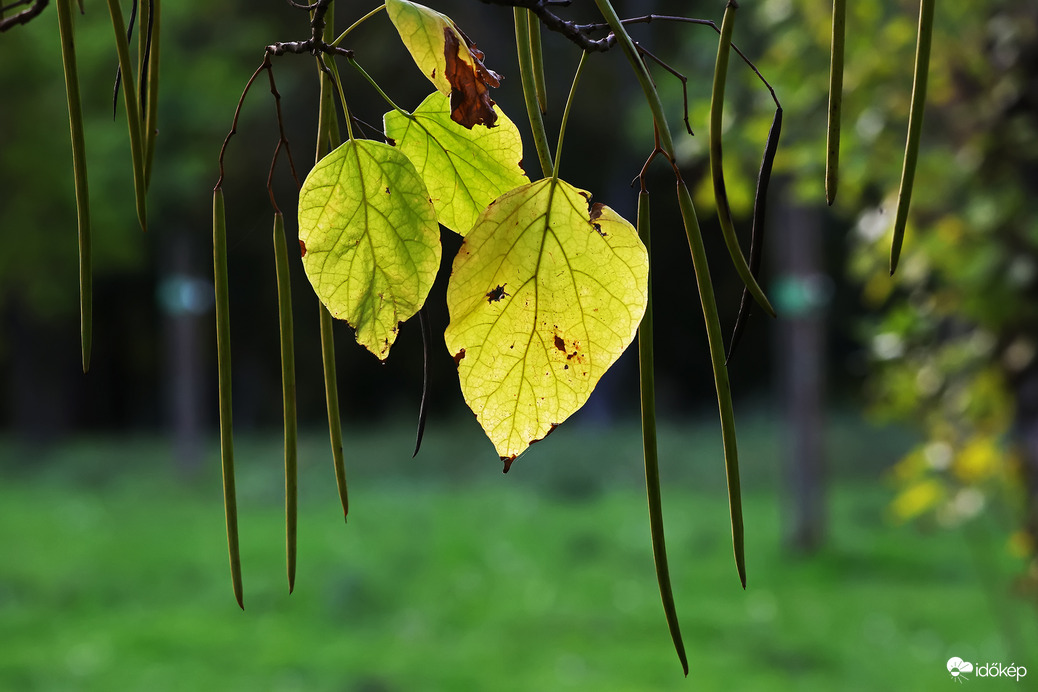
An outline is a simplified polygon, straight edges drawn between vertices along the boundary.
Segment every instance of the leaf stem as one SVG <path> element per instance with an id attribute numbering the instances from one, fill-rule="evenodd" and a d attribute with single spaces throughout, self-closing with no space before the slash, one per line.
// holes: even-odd
<path id="1" fill-rule="evenodd" d="M 84 373 L 89 370 L 92 342 L 92 252 L 88 182 L 83 121 L 75 47 L 71 0 L 57 0 L 57 11 L 68 106 L 74 175 L 78 225 L 81 336 L 82 365 Z"/>
<path id="2" fill-rule="evenodd" d="M 915 61 L 908 130 L 904 160 L 898 199 L 890 257 L 890 274 L 893 275 L 897 267 L 902 246 L 912 194 L 919 152 L 927 87 L 935 4 L 934 0 L 921 0 Z"/>
<path id="3" fill-rule="evenodd" d="M 514 20 L 518 59 L 525 103 L 541 170 L 542 176 L 546 177 L 555 169 L 540 108 L 537 100 L 535 71 L 530 32 L 530 10 L 516 7 L 514 11 Z"/>
<path id="4" fill-rule="evenodd" d="M 547 114 L 547 97 L 540 21 L 533 19 L 529 23 L 529 30 L 534 82 L 535 93 L 539 109 L 542 115 Z"/>
<path id="5" fill-rule="evenodd" d="M 571 109 L 578 84 L 583 71 L 584 66 L 588 52 L 582 52 L 577 68 L 572 81 L 570 91 L 568 96 L 560 126 L 558 139 L 556 147 L 556 156 L 552 173 L 553 185 L 558 179 L 562 147 Z"/>
<path id="6" fill-rule="evenodd" d="M 329 45 L 333 47 L 338 46 L 345 37 L 351 32 L 367 20 L 385 9 L 385 4 L 383 4 L 372 10 L 353 23 L 334 40 Z"/>
<path id="7" fill-rule="evenodd" d="M 333 77 L 334 81 L 343 111 L 347 132 L 347 137 L 350 141 L 354 140 L 354 135 L 352 127 L 351 116 L 346 100 L 343 87 L 337 67 L 333 58 L 326 63 L 330 73 Z"/>
<path id="8" fill-rule="evenodd" d="M 683 643 L 674 600 L 666 550 L 658 458 L 654 388 L 653 321 L 651 277 L 650 272 L 647 307 L 638 332 L 638 343 L 643 449 L 651 541 L 658 583 L 666 619 L 674 646 L 686 676 L 688 672 L 687 657 Z M 638 198 L 637 230 L 647 251 L 651 257 L 649 200 L 649 193 L 643 189 Z"/>
<path id="9" fill-rule="evenodd" d="M 722 22 L 714 73 L 710 111 L 710 130 L 709 134 L 710 168 L 718 217 L 723 237 L 737 273 L 756 301 L 770 316 L 775 317 L 774 310 L 755 279 L 741 250 L 731 214 L 724 181 L 722 143 L 722 128 L 724 97 L 735 14 L 738 7 L 736 0 L 728 0 Z"/>
<path id="10" fill-rule="evenodd" d="M 384 91 L 370 75 L 367 71 L 363 69 L 353 57 L 349 57 L 347 60 L 379 94 L 387 103 L 389 106 L 406 117 L 413 119 L 413 114 L 397 105 Z"/>

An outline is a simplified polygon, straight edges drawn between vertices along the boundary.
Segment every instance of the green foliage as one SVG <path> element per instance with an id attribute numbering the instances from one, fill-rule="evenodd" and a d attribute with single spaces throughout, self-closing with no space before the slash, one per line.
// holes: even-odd
<path id="1" fill-rule="evenodd" d="M 374 141 L 351 139 L 320 160 L 304 181 L 299 200 L 299 237 L 304 267 L 318 297 L 333 316 L 347 321 L 356 331 L 357 341 L 383 361 L 397 337 L 399 323 L 412 317 L 425 301 L 440 264 L 440 246 L 435 210 L 422 180 L 408 158 L 394 147 Z"/>
<path id="2" fill-rule="evenodd" d="M 600 378 L 632 341 L 647 304 L 648 255 L 633 226 L 608 207 L 598 204 L 589 210 L 589 194 L 552 177 L 516 189 L 493 201 L 469 232 L 454 262 L 447 298 L 451 321 L 445 334 L 447 347 L 457 360 L 463 395 L 507 464 L 579 409 L 587 400 Z"/>
<path id="3" fill-rule="evenodd" d="M 495 199 L 507 192 L 529 182 L 521 166 L 523 156 L 521 136 L 515 124 L 496 107 L 497 119 L 494 128 L 476 127 L 467 129 L 452 120 L 448 97 L 434 91 L 409 115 L 396 111 L 387 112 L 384 119 L 385 134 L 413 163 L 427 186 L 435 207 L 438 223 L 464 236 L 475 222 L 477 215 Z"/>
<path id="4" fill-rule="evenodd" d="M 1021 663 L 1038 642 L 1034 619 L 1013 611 L 1028 636 L 1014 654 L 984 592 L 984 574 L 972 557 L 991 553 L 997 578 L 1008 578 L 1019 566 L 998 553 L 998 536 L 992 530 L 928 532 L 898 529 L 881 520 L 888 491 L 870 476 L 878 471 L 877 445 L 897 449 L 908 441 L 901 435 L 838 416 L 833 429 L 832 548 L 812 557 L 792 560 L 781 548 L 781 499 L 774 491 L 777 428 L 768 415 L 744 416 L 739 434 L 753 464 L 746 467 L 748 538 L 755 580 L 747 593 L 732 582 L 729 548 L 716 538 L 725 503 L 720 469 L 681 461 L 683 449 L 720 453 L 710 421 L 663 424 L 660 429 L 661 470 L 669 482 L 666 515 L 676 598 L 690 611 L 685 631 L 694 677 L 686 681 L 675 664 L 657 608 L 638 467 L 618 461 L 638 456 L 637 427 L 621 425 L 591 433 L 562 428 L 537 449 L 541 461 L 499 483 L 499 472 L 479 459 L 486 441 L 472 420 L 431 427 L 418 465 L 409 460 L 411 425 L 403 421 L 347 428 L 357 484 L 364 488 L 346 531 L 325 466 L 327 440 L 315 432 L 301 436 L 300 579 L 291 597 L 282 584 L 283 547 L 273 539 L 281 523 L 278 438 L 239 436 L 241 516 L 251 604 L 245 615 L 227 598 L 221 551 L 218 463 L 210 456 L 205 477 L 191 486 L 178 481 L 168 445 L 162 438 L 92 436 L 54 449 L 21 473 L 0 469 L 0 677 L 3 690 L 153 691 L 302 689 L 318 692 L 380 687 L 389 690 L 521 690 L 647 692 L 709 690 L 856 692 L 957 689 L 943 670 L 947 652 Z M 18 459 L 19 447 L 0 437 L 0 458 Z"/>

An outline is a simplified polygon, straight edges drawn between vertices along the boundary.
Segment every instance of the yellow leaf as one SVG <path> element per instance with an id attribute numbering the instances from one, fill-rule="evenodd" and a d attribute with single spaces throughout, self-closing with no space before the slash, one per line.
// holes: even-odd
<path id="1" fill-rule="evenodd" d="M 546 179 L 512 190 L 494 201 L 479 217 L 455 258 L 447 295 L 450 318 L 444 341 L 458 364 L 463 395 L 507 466 L 533 442 L 543 438 L 585 403 L 600 378 L 632 341 L 647 305 L 648 255 L 633 226 L 607 206 L 597 204 L 588 209 L 589 194 L 561 181 Z"/>
<path id="2" fill-rule="evenodd" d="M 480 212 L 492 201 L 503 193 L 530 182 L 520 166 L 522 155 L 522 142 L 517 126 L 495 106 L 498 117 L 497 126 L 492 129 L 480 126 L 467 129 L 451 120 L 448 99 L 435 91 L 420 104 L 410 118 L 397 111 L 391 111 L 384 116 L 385 133 L 413 163 L 425 182 L 435 205 L 439 222 L 462 236 L 471 228 Z"/>
<path id="3" fill-rule="evenodd" d="M 439 268 L 441 251 L 434 207 L 419 175 L 405 155 L 387 144 L 366 140 L 350 140 L 318 162 L 304 181 L 299 198 L 299 236 L 304 269 L 319 298 L 335 318 L 344 319 L 356 330 L 357 341 L 384 361 L 395 340 L 399 323 L 413 316 L 424 303 Z"/>
<path id="4" fill-rule="evenodd" d="M 903 489 L 892 503 L 892 510 L 897 519 L 904 521 L 912 519 L 935 507 L 945 496 L 944 486 L 934 479 L 925 479 Z"/>

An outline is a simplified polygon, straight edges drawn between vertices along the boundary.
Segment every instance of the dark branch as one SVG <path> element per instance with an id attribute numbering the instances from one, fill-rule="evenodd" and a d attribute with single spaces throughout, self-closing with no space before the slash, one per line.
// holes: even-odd
<path id="1" fill-rule="evenodd" d="M 676 16 L 650 14 L 644 16 L 620 20 L 623 25 L 642 23 L 650 23 L 654 21 L 667 21 L 710 26 L 720 35 L 720 29 L 714 21 Z M 758 70 L 752 61 L 733 43 L 732 48 L 749 67 L 769 91 L 777 107 L 781 107 L 774 89 Z M 586 35 L 609 28 L 607 24 L 587 24 L 583 25 L 573 25 L 579 32 Z"/>
<path id="2" fill-rule="evenodd" d="M 601 39 L 592 39 L 588 36 L 588 32 L 582 31 L 581 26 L 573 22 L 564 20 L 552 12 L 550 8 L 554 6 L 568 6 L 569 2 L 565 0 L 481 0 L 486 4 L 508 6 L 527 9 L 534 13 L 545 27 L 552 31 L 559 33 L 584 50 L 590 52 L 606 52 L 615 45 L 615 37 L 612 33 Z"/>
<path id="3" fill-rule="evenodd" d="M 288 0 L 291 5 L 298 8 L 312 11 L 311 24 L 311 37 L 304 41 L 280 42 L 266 46 L 266 54 L 280 56 L 286 53 L 301 54 L 307 53 L 315 55 L 321 54 L 338 55 L 349 58 L 353 56 L 353 51 L 331 45 L 324 40 L 324 32 L 326 24 L 326 15 L 332 0 L 320 0 L 310 5 L 302 5 Z"/>
<path id="4" fill-rule="evenodd" d="M 13 27 L 20 24 L 26 24 L 40 14 L 48 4 L 49 0 L 34 0 L 31 6 L 14 15 L 0 20 L 0 32 L 4 32 Z M 24 4 L 28 4 L 28 0 L 19 0 L 3 8 L 5 11 Z"/>

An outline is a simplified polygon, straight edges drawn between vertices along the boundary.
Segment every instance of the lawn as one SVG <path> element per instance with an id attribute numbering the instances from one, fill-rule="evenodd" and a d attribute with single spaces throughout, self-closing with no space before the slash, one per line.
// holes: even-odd
<path id="1" fill-rule="evenodd" d="M 432 424 L 421 456 L 409 460 L 412 429 L 402 426 L 346 431 L 352 502 L 348 524 L 343 525 L 323 436 L 305 435 L 302 450 L 299 578 L 290 596 L 285 577 L 278 437 L 243 436 L 238 446 L 246 612 L 237 609 L 229 584 L 216 456 L 192 483 L 178 476 L 163 441 L 154 438 L 80 439 L 31 456 L 11 441 L 0 443 L 0 690 L 342 690 L 356 692 L 435 690 L 950 690 L 949 657 L 1038 667 L 1035 611 L 1007 595 L 1016 565 L 1005 555 L 1002 536 L 985 524 L 969 534 L 947 530 L 926 532 L 889 523 L 882 470 L 906 444 L 905 435 L 838 421 L 829 434 L 832 485 L 829 545 L 814 557 L 796 557 L 784 549 L 778 426 L 752 417 L 743 427 L 749 589 L 741 591 L 732 559 L 723 474 L 713 425 L 662 428 L 664 495 L 671 567 L 692 672 L 686 681 L 671 647 L 653 574 L 636 428 L 564 427 L 502 475 L 491 448 L 472 423 Z M 1019 683 L 975 678 L 969 682 L 987 688 L 1033 689 L 1034 677 Z"/>

